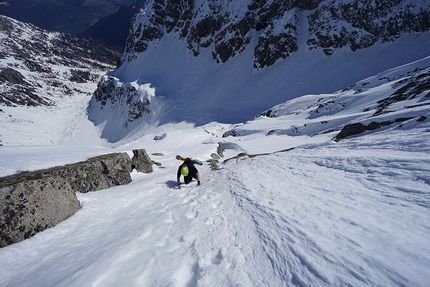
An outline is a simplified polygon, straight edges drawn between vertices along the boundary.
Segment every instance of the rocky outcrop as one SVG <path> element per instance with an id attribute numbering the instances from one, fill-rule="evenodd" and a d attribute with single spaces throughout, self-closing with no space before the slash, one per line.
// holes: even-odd
<path id="1" fill-rule="evenodd" d="M 4 93 L 0 97 L 0 104 L 3 104 L 7 106 L 19 105 L 32 106 L 40 106 L 38 105 L 51 106 L 55 104 L 47 98 L 41 97 L 35 94 L 35 88 L 25 81 L 25 77 L 18 71 L 11 68 L 0 68 L 0 86 L 4 85 L 8 86 Z"/>
<path id="2" fill-rule="evenodd" d="M 103 81 L 99 82 L 97 90 L 95 91 L 91 105 L 99 104 L 101 109 L 105 108 L 105 106 L 109 106 L 113 111 L 119 106 L 127 107 L 128 111 L 125 111 L 126 117 L 122 119 L 124 128 L 127 128 L 129 123 L 133 122 L 133 121 L 142 117 L 142 116 L 151 114 L 150 103 L 149 99 L 146 97 L 141 97 L 137 87 L 131 83 L 123 84 L 119 82 L 117 78 L 104 76 Z M 90 119 L 97 123 L 97 119 L 90 115 Z"/>
<path id="3" fill-rule="evenodd" d="M 81 207 L 75 193 L 69 183 L 65 183 L 58 175 L 54 176 L 45 175 L 35 176 L 31 179 L 25 177 L 23 178 L 12 177 L 7 179 L 15 182 L 10 185 L 2 182 L 0 186 L 0 247 L 4 247 L 31 237 L 37 233 L 54 226 L 73 215 Z"/>
<path id="4" fill-rule="evenodd" d="M 339 141 L 351 136 L 357 135 L 362 133 L 366 131 L 370 131 L 378 129 L 384 126 L 388 126 L 395 123 L 399 123 L 407 121 L 412 119 L 412 117 L 408 117 L 410 118 L 399 118 L 392 121 L 374 122 L 369 123 L 371 124 L 366 125 L 362 123 L 354 123 L 345 125 L 340 132 L 334 139 L 335 141 Z M 421 116 L 415 119 L 419 122 L 423 121 L 427 118 L 425 117 Z"/>
<path id="5" fill-rule="evenodd" d="M 111 142 L 115 142 L 122 139 L 129 131 L 134 129 L 141 125 L 151 121 L 159 106 L 158 99 L 155 98 L 155 89 L 148 84 L 139 86 L 136 82 L 128 83 L 124 83 L 114 76 L 102 76 L 102 81 L 99 82 L 97 90 L 94 93 L 88 107 L 88 117 L 96 126 L 104 123 L 109 122 L 109 128 L 103 128 L 102 137 L 107 139 Z"/>
<path id="6" fill-rule="evenodd" d="M 133 150 L 133 154 L 134 154 L 131 161 L 132 167 L 132 169 L 136 169 L 136 171 L 146 173 L 150 173 L 154 170 L 152 169 L 153 162 L 147 154 L 145 149 L 140 149 L 136 150 Z"/>
<path id="7" fill-rule="evenodd" d="M 115 153 L 91 158 L 84 162 L 32 172 L 26 172 L 6 177 L 0 179 L 0 248 L 29 238 L 37 233 L 54 226 L 72 215 L 80 208 L 80 204 L 74 192 L 85 192 L 100 190 L 114 186 L 127 184 L 132 181 L 130 174 L 132 167 L 130 157 L 125 153 Z"/>

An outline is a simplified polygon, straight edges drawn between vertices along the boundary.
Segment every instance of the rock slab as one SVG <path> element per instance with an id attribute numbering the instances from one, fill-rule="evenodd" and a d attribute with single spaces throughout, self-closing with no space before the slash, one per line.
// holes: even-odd
<path id="1" fill-rule="evenodd" d="M 132 180 L 130 175 L 131 169 L 131 161 L 127 153 L 115 153 L 91 158 L 83 162 L 31 172 L 27 172 L 0 178 L 0 248 L 16 243 L 33 236 L 37 233 L 54 226 L 68 218 L 80 209 L 80 204 L 74 192 L 80 192 L 84 193 L 130 183 Z"/>
<path id="2" fill-rule="evenodd" d="M 135 149 L 137 150 L 133 150 L 132 167 L 132 169 L 136 169 L 138 172 L 147 173 L 151 173 L 153 170 L 152 166 L 153 162 L 147 154 L 145 149 Z"/>

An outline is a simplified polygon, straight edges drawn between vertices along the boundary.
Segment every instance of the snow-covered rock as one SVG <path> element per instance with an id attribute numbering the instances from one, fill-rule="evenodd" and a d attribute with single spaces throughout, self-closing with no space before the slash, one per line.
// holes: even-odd
<path id="1" fill-rule="evenodd" d="M 140 86 L 136 83 L 121 83 L 117 78 L 113 77 L 104 76 L 100 82 L 89 104 L 88 110 L 89 118 L 95 125 L 99 125 L 107 121 L 109 122 L 109 128 L 103 130 L 102 136 L 113 142 L 119 141 L 124 137 L 134 128 L 151 121 L 154 117 L 154 113 L 157 108 L 157 103 L 154 97 L 154 89 L 147 85 Z"/>
<path id="2" fill-rule="evenodd" d="M 386 43 L 396 41 L 403 33 L 424 32 L 429 30 L 430 26 L 430 20 L 428 16 L 430 9 L 430 3 L 426 1 L 335 1 L 332 0 L 328 1 L 322 1 L 318 8 L 312 11 L 308 16 L 310 36 L 306 43 L 310 49 L 323 48 L 324 53 L 329 56 L 337 49 L 347 46 L 353 51 L 366 48 L 373 45 L 378 42 Z"/>

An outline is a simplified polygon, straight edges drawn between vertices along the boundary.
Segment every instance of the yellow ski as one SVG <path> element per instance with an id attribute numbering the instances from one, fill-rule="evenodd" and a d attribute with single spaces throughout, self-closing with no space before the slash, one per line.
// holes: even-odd
<path id="1" fill-rule="evenodd" d="M 203 163 L 201 161 L 193 159 L 190 159 L 193 164 L 203 165 Z M 176 158 L 178 160 L 185 161 L 187 158 L 183 156 L 179 155 L 177 155 Z"/>

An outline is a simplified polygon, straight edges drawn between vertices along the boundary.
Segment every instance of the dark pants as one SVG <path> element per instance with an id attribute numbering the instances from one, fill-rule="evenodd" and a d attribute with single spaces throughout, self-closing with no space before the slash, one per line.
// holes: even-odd
<path id="1" fill-rule="evenodd" d="M 184 182 L 185 184 L 189 184 L 193 179 L 193 177 L 188 175 L 186 176 L 184 176 Z"/>
<path id="2" fill-rule="evenodd" d="M 196 175 L 192 176 L 193 175 L 189 175 L 184 177 L 184 182 L 185 184 L 189 184 L 192 180 L 193 178 L 197 179 L 197 176 Z"/>

